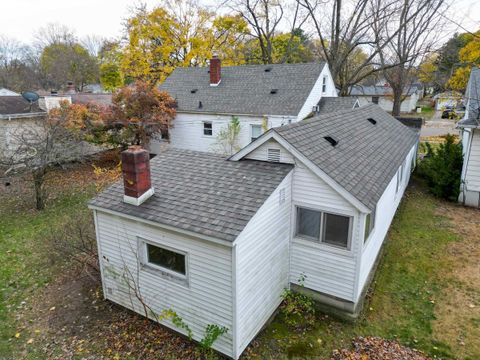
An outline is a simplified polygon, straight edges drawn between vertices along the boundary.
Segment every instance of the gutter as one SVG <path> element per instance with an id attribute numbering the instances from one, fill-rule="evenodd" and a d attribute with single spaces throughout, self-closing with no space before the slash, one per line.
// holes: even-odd
<path id="1" fill-rule="evenodd" d="M 30 118 L 44 116 L 48 114 L 45 112 L 36 112 L 34 113 L 15 114 L 11 114 L 5 115 L 4 114 L 0 115 L 0 119 L 2 120 L 6 120 L 10 121 L 14 119 Z"/>

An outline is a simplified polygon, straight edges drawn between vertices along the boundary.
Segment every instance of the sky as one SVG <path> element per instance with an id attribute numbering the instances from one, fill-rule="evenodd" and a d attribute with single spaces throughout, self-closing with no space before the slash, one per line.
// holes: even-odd
<path id="1" fill-rule="evenodd" d="M 0 0 L 0 35 L 11 37 L 27 44 L 34 39 L 34 35 L 37 30 L 49 23 L 58 23 L 66 25 L 75 30 L 77 35 L 81 37 L 94 34 L 106 38 L 113 38 L 121 35 L 122 21 L 131 14 L 130 10 L 139 0 Z M 453 5 L 446 17 L 451 18 L 469 31 L 477 31 L 480 27 L 480 0 L 453 0 Z M 460 27 L 451 23 L 452 27 L 448 29 L 449 34 L 455 31 L 464 32 Z M 142 0 L 151 9 L 159 0 Z M 215 0 L 204 0 L 211 4 Z"/>

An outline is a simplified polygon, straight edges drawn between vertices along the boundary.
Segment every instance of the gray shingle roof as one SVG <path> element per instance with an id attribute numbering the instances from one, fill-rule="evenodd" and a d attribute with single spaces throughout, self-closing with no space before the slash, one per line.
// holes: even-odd
<path id="1" fill-rule="evenodd" d="M 376 105 L 371 104 L 357 109 L 321 115 L 294 124 L 272 129 L 276 132 L 368 208 L 373 210 L 376 204 L 391 180 L 411 149 L 418 139 L 418 135 Z M 338 144 L 334 147 L 324 139 L 326 135 L 338 140 Z M 376 122 L 375 126 L 366 119 L 372 117 Z"/>
<path id="2" fill-rule="evenodd" d="M 43 112 L 44 111 L 38 107 L 38 102 L 33 103 L 32 105 L 26 100 L 21 96 L 0 96 L 0 115 L 7 115 L 22 114 Z"/>
<path id="3" fill-rule="evenodd" d="M 112 104 L 112 94 L 89 93 L 76 93 L 70 95 L 72 100 L 73 105 L 74 104 L 89 104 L 89 103 L 108 106 Z"/>
<path id="4" fill-rule="evenodd" d="M 353 96 L 348 96 L 344 97 L 322 97 L 319 103 L 319 113 L 322 114 L 326 113 L 339 111 L 344 110 L 350 110 L 354 108 L 354 106 L 358 100 L 358 98 Z"/>
<path id="5" fill-rule="evenodd" d="M 457 126 L 462 127 L 478 127 L 480 124 L 480 68 L 472 68 L 470 76 L 465 95 L 467 103 L 467 110 L 468 116 L 458 122 Z"/>
<path id="6" fill-rule="evenodd" d="M 229 241 L 234 241 L 249 221 L 269 196 L 292 169 L 292 165 L 249 160 L 241 161 L 227 161 L 224 157 L 212 154 L 185 150 L 169 149 L 151 160 L 151 173 L 155 194 L 140 206 L 129 205 L 123 202 L 123 183 L 119 181 L 92 200 L 91 205 L 141 218 L 158 223 Z"/>
<path id="7" fill-rule="evenodd" d="M 391 95 L 393 94 L 392 89 L 388 86 L 380 86 L 376 85 L 370 86 L 356 85 L 351 87 L 350 91 L 350 95 L 355 96 L 380 96 Z M 417 87 L 413 86 L 404 89 L 404 95 L 411 95 L 417 91 Z"/>
<path id="8" fill-rule="evenodd" d="M 259 65 L 252 65 L 221 67 L 221 83 L 215 87 L 210 86 L 208 68 L 204 67 L 177 68 L 161 85 L 159 89 L 166 91 L 176 98 L 179 112 L 193 112 L 262 115 L 276 115 L 297 116 L 325 65 L 324 61 L 321 63 L 291 64 Z M 271 94 L 271 89 L 277 89 L 277 94 Z M 203 104 L 199 108 L 199 102 Z M 265 69 L 270 69 L 267 73 Z"/>

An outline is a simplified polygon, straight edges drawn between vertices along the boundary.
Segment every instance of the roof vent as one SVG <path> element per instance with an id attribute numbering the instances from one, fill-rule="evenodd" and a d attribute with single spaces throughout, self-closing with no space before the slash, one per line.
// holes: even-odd
<path id="1" fill-rule="evenodd" d="M 267 160 L 270 162 L 280 162 L 280 149 L 268 148 L 267 151 Z"/>
<path id="2" fill-rule="evenodd" d="M 272 68 L 273 67 L 268 67 L 263 70 L 266 72 L 271 72 Z"/>
<path id="3" fill-rule="evenodd" d="M 197 89 L 192 89 L 191 92 L 193 94 L 197 92 L 199 90 Z"/>
<path id="4" fill-rule="evenodd" d="M 271 89 L 270 94 L 276 94 L 278 91 L 278 89 Z"/>
<path id="5" fill-rule="evenodd" d="M 201 109 L 203 106 L 202 101 L 199 101 L 198 109 L 199 107 Z"/>
<path id="6" fill-rule="evenodd" d="M 372 118 L 369 118 L 367 119 L 371 124 L 376 125 L 377 121 L 376 120 Z"/>
<path id="7" fill-rule="evenodd" d="M 336 140 L 332 137 L 331 136 L 327 136 L 323 138 L 326 140 L 334 147 L 338 144 L 338 140 Z"/>

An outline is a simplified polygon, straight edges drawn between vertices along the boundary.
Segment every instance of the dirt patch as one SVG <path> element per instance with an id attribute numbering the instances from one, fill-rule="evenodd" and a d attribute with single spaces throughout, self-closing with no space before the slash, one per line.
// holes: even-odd
<path id="1" fill-rule="evenodd" d="M 449 244 L 446 256 L 452 266 L 446 270 L 446 276 L 451 277 L 451 285 L 442 291 L 435 308 L 436 319 L 433 324 L 434 337 L 449 345 L 457 356 L 461 358 L 480 358 L 480 306 L 480 211 L 476 209 L 463 207 L 459 205 L 452 204 L 437 208 L 437 214 L 451 219 L 451 230 L 460 236 L 462 240 Z"/>

